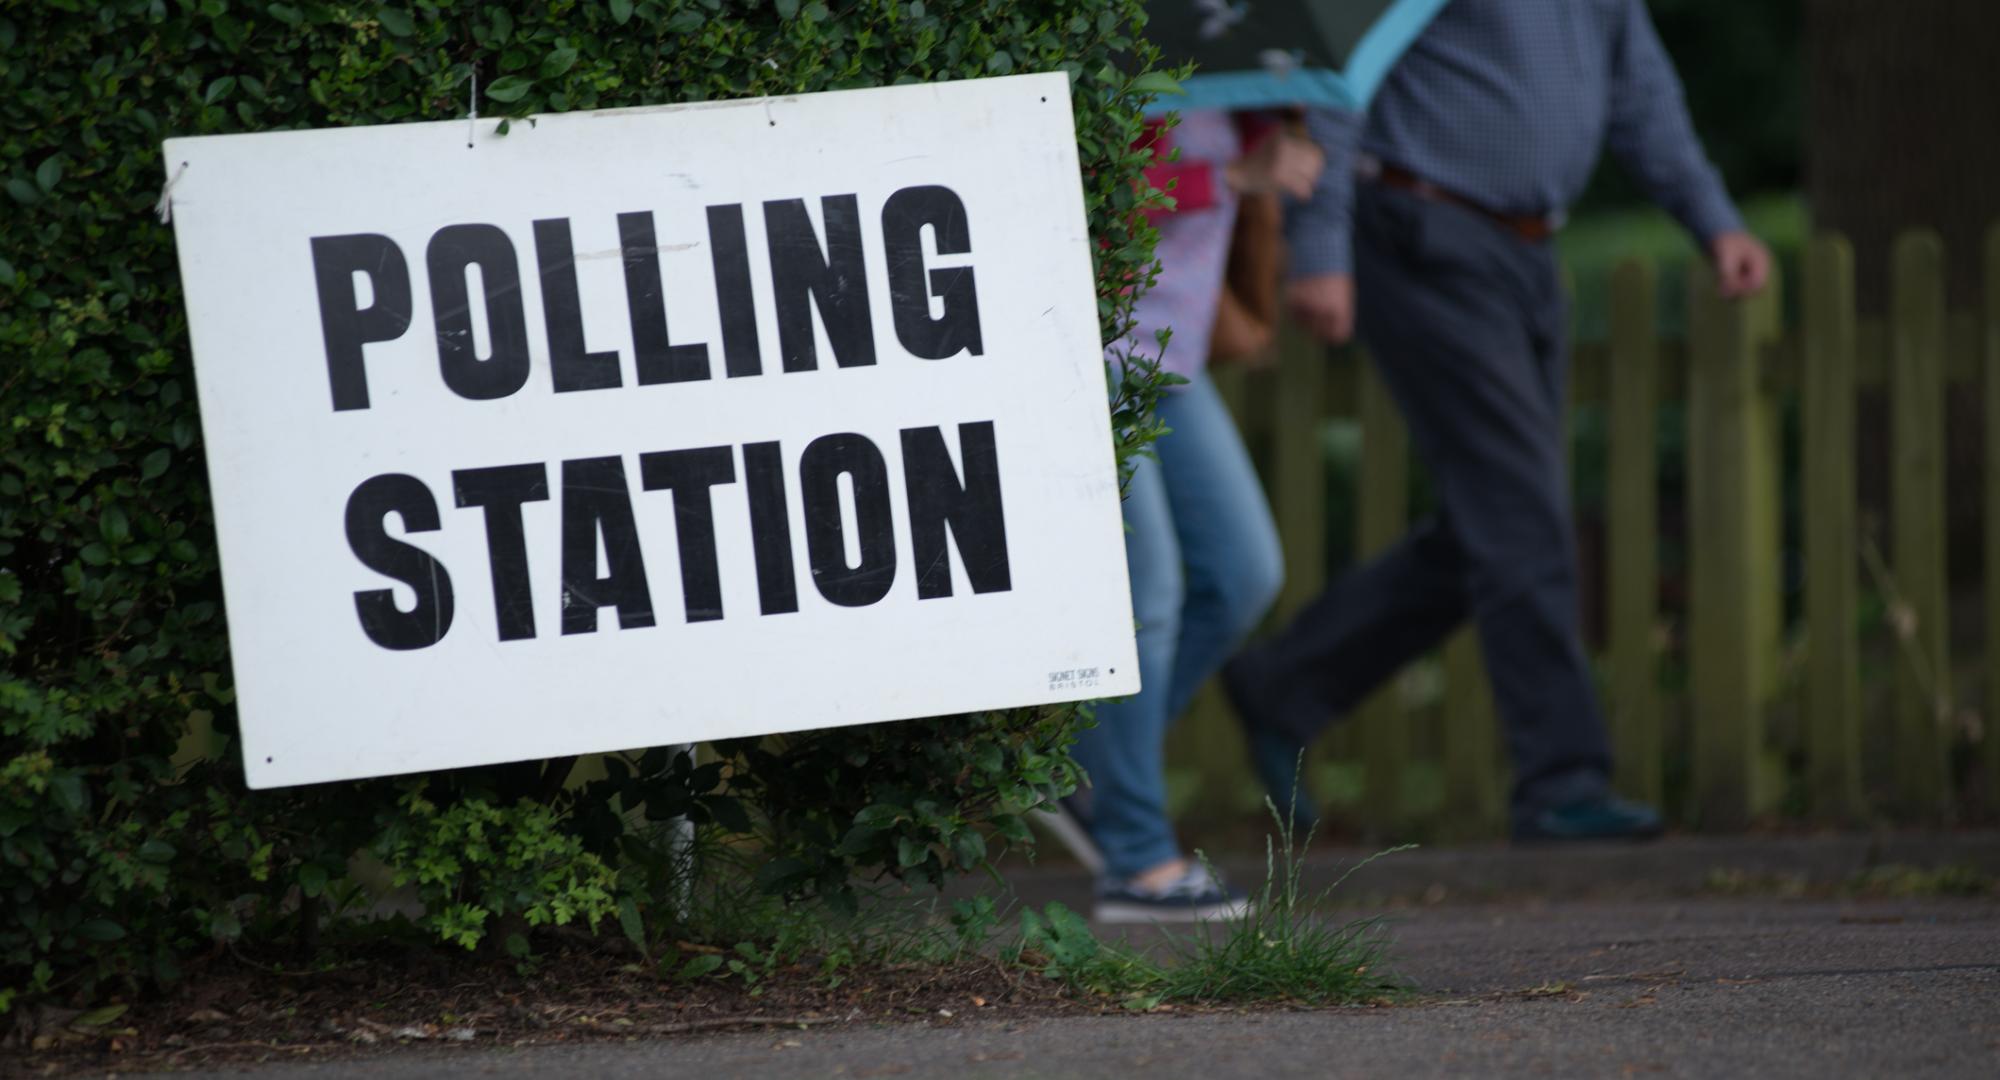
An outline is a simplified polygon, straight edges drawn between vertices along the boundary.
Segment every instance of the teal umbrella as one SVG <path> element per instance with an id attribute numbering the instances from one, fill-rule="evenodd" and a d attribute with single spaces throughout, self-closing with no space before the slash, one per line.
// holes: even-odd
<path id="1" fill-rule="evenodd" d="M 1154 103 L 1153 112 L 1203 108 L 1246 109 L 1299 105 L 1351 110 L 1363 109 L 1391 68 L 1448 0 L 1166 0 L 1149 4 L 1146 36 L 1160 47 L 1167 64 L 1197 63 L 1196 74 L 1182 83 L 1187 95 L 1162 98 Z"/>

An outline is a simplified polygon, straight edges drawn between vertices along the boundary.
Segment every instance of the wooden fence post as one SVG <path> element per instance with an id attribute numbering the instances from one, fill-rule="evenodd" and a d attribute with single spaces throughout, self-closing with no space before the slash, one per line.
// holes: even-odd
<path id="1" fill-rule="evenodd" d="M 1439 834 L 1447 840 L 1485 840 L 1503 835 L 1506 823 L 1506 783 L 1512 772 L 1501 746 L 1490 686 L 1483 665 L 1476 628 L 1468 626 L 1455 633 L 1444 647 L 1445 697 L 1443 764 L 1445 791 Z"/>
<path id="2" fill-rule="evenodd" d="M 1691 272 L 1688 294 L 1690 339 L 1688 413 L 1691 598 L 1689 634 L 1694 761 L 1693 817 L 1705 829 L 1733 829 L 1747 824 L 1761 809 L 1760 773 L 1764 731 L 1763 706 L 1776 662 L 1776 627 L 1764 625 L 1777 613 L 1776 504 L 1777 445 L 1774 412 L 1762 385 L 1761 343 L 1773 328 L 1777 283 L 1749 302 L 1727 302 L 1718 296 L 1712 270 L 1699 264 Z"/>
<path id="3" fill-rule="evenodd" d="M 1845 237 L 1824 233 L 1810 241 L 1804 269 L 1803 422 L 1803 540 L 1805 559 L 1805 610 L 1808 650 L 1803 692 L 1810 801 L 1814 816 L 1829 822 L 1855 821 L 1863 814 L 1859 728 L 1860 683 L 1857 633 L 1856 382 L 1856 321 L 1853 253 Z"/>
<path id="4" fill-rule="evenodd" d="M 1902 233 L 1895 243 L 1892 287 L 1890 373 L 1892 424 L 1892 504 L 1893 590 L 1891 619 L 1899 644 L 1896 672 L 1897 785 L 1899 809 L 1917 817 L 1932 817 L 1948 811 L 1950 800 L 1946 729 L 1952 715 L 1946 598 L 1944 522 L 1944 409 L 1946 329 L 1942 241 L 1933 232 L 1914 231 Z"/>
<path id="5" fill-rule="evenodd" d="M 1363 436 L 1357 495 L 1357 558 L 1366 559 L 1388 547 L 1403 535 L 1408 525 L 1408 436 L 1389 392 L 1367 358 L 1356 352 L 1356 362 L 1360 365 L 1358 410 Z M 1408 723 L 1403 714 L 1396 679 L 1391 681 L 1356 709 L 1355 721 L 1364 767 L 1364 796 L 1360 811 L 1367 823 L 1378 828 L 1396 826 L 1404 820 L 1403 773 L 1408 754 Z"/>
<path id="6" fill-rule="evenodd" d="M 1320 436 L 1329 359 L 1327 347 L 1286 319 L 1281 330 L 1278 354 L 1278 385 L 1272 413 L 1273 436 L 1270 448 L 1271 478 L 1269 489 L 1282 543 L 1285 567 L 1284 583 L 1273 615 L 1287 620 L 1321 591 L 1325 583 L 1326 545 L 1326 501 L 1325 451 Z"/>
<path id="7" fill-rule="evenodd" d="M 1759 417 L 1765 426 L 1759 452 L 1745 461 L 1752 487 L 1751 513 L 1753 566 L 1760 584 L 1744 600 L 1750 607 L 1753 641 L 1758 647 L 1756 689 L 1759 703 L 1755 772 L 1750 792 L 1752 816 L 1774 810 L 1785 788 L 1785 770 L 1781 755 L 1766 739 L 1765 712 L 1777 696 L 1784 655 L 1785 618 L 1783 588 L 1783 498 L 1782 427 L 1774 359 L 1784 330 L 1782 268 L 1774 263 L 1765 291 L 1743 302 L 1750 310 L 1752 347 L 1756 358 Z"/>
<path id="8" fill-rule="evenodd" d="M 1984 251 L 1983 342 L 1985 474 L 1985 674 L 1986 692 L 1982 737 L 1988 813 L 2000 811 L 2000 221 L 1988 230 Z"/>
<path id="9" fill-rule="evenodd" d="M 1614 269 L 1611 283 L 1607 478 L 1606 483 L 1610 657 L 1610 704 L 1617 787 L 1628 796 L 1656 804 L 1662 799 L 1663 759 L 1657 665 L 1658 575 L 1657 542 L 1657 412 L 1660 382 L 1655 270 L 1650 262 L 1629 259 Z"/>
<path id="10" fill-rule="evenodd" d="M 1254 450 L 1262 435 L 1260 425 L 1264 417 L 1256 403 L 1248 372 L 1242 365 L 1225 365 L 1209 369 L 1206 374 L 1229 410 L 1247 444 Z"/>

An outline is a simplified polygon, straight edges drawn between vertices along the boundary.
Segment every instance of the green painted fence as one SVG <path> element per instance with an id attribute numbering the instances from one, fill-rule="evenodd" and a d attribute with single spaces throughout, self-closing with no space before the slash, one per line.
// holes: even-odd
<path id="1" fill-rule="evenodd" d="M 1656 270 L 1636 260 L 1617 267 L 1609 284 L 1608 340 L 1580 342 L 1573 351 L 1573 404 L 1598 416 L 1602 437 L 1602 633 L 1597 656 L 1624 792 L 1663 803 L 1682 825 L 1723 831 L 1785 816 L 1848 824 L 1877 820 L 1943 822 L 2000 808 L 2000 688 L 1978 671 L 2000 672 L 2000 224 L 1986 236 L 1982 309 L 1947 311 L 1941 239 L 1915 230 L 1896 243 L 1887 318 L 1857 318 L 1852 249 L 1837 235 L 1812 239 L 1798 265 L 1800 295 L 1788 322 L 1784 281 L 1745 303 L 1719 300 L 1705 267 L 1690 273 L 1684 338 L 1663 338 Z M 1397 539 L 1412 515 L 1409 443 L 1386 392 L 1354 350 L 1325 351 L 1292 336 L 1267 369 L 1217 372 L 1263 471 L 1286 549 L 1288 580 L 1275 618 L 1292 613 L 1325 583 L 1330 521 L 1352 524 L 1352 553 L 1363 556 Z M 1316 748 L 1308 776 L 1342 821 L 1378 835 L 1414 831 L 1458 839 L 1498 834 L 1503 825 L 1507 771 L 1476 646 L 1466 632 L 1375 697 Z M 1983 399 L 1984 580 L 1977 597 L 1985 632 L 1983 665 L 1952 664 L 1946 557 L 1946 395 Z M 1190 820 L 1250 812 L 1261 797 L 1247 777 L 1234 718 L 1211 690 L 1174 734 L 1170 757 L 1177 803 Z M 1887 395 L 1886 521 L 1858 510 L 1858 398 L 1879 391 Z M 1347 485 L 1330 485 L 1327 446 L 1360 440 Z M 1675 535 L 1662 531 L 1662 477 L 1677 470 Z M 1678 470 L 1661 469 L 1666 422 L 1684 432 Z M 1782 493 L 1788 482 L 1797 496 L 1788 582 Z M 1662 604 L 1664 545 L 1678 547 L 1671 604 Z M 1885 684 L 1877 708 L 1864 685 Z"/>

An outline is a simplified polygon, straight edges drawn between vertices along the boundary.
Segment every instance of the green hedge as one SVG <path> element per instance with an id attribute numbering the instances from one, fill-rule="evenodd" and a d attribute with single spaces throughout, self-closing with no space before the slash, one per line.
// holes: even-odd
<path id="1" fill-rule="evenodd" d="M 932 881 L 983 861 L 991 843 L 1025 840 L 1020 812 L 1076 778 L 1066 753 L 1076 710 L 1050 709 L 815 733 L 720 748 L 722 759 L 700 766 L 660 750 L 609 759 L 604 777 L 577 784 L 566 761 L 259 793 L 245 791 L 235 749 L 228 651 L 172 235 L 150 212 L 164 178 L 157 149 L 170 136 L 462 117 L 476 64 L 487 116 L 823 90 L 1058 69 L 1072 73 L 1087 202 L 1099 248 L 1099 301 L 1106 341 L 1118 338 L 1149 275 L 1152 234 L 1137 211 L 1147 198 L 1133 144 L 1153 53 L 1132 35 L 1144 15 L 1137 0 L 828 3 L 614 0 L 533 5 L 222 0 L 42 0 L 0 13 L 0 587 L 0 1012 L 36 996 L 79 1000 L 176 978 L 182 957 L 225 943 L 262 944 L 283 933 L 312 950 L 328 914 L 367 898 L 347 874 L 351 854 L 368 850 L 424 896 L 429 931 L 446 941 L 523 949 L 539 923 L 607 920 L 632 936 L 658 934 L 672 869 L 646 822 L 684 813 L 720 829 L 764 836 L 768 888 L 851 904 L 854 874 Z M 1158 374 L 1137 362 L 1115 395 L 1121 461 L 1150 439 Z"/>

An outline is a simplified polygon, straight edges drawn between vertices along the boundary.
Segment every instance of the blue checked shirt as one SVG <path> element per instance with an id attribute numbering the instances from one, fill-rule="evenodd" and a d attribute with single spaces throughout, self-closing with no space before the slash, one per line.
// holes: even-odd
<path id="1" fill-rule="evenodd" d="M 1693 132 L 1677 76 L 1641 0 L 1451 0 L 1390 73 L 1365 115 L 1318 111 L 1308 116 L 1308 129 L 1327 151 L 1327 166 L 1312 200 L 1293 207 L 1288 225 L 1294 277 L 1350 270 L 1349 242 L 1357 152 L 1393 164 L 1497 211 L 1534 216 L 1560 214 L 1584 189 L 1605 147 L 1645 192 L 1704 244 L 1716 234 L 1743 227 L 1724 186 Z"/>

